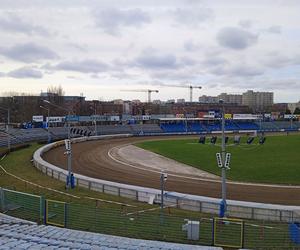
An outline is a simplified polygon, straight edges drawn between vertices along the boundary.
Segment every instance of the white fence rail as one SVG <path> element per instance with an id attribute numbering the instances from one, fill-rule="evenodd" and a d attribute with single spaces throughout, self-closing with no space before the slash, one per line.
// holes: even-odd
<path id="1" fill-rule="evenodd" d="M 228 200 L 227 205 L 228 216 L 250 219 L 287 222 L 294 221 L 300 221 L 300 206 L 289 206 L 240 201 Z M 160 190 L 156 189 L 118 183 L 92 178 L 77 174 L 74 174 L 77 186 L 83 187 L 91 190 L 128 198 L 143 202 L 148 202 L 154 197 L 154 203 L 160 203 Z M 193 211 L 198 211 L 203 213 L 218 214 L 220 199 L 186 194 L 176 192 L 166 191 L 165 194 L 165 205 Z M 42 155 L 53 148 L 57 147 L 64 144 L 64 141 L 59 141 L 54 143 L 48 144 L 38 149 L 34 154 L 33 158 L 35 167 L 47 175 L 58 180 L 65 182 L 68 172 L 43 160 Z M 122 134 L 118 135 L 110 135 L 86 137 L 76 138 L 72 139 L 72 143 L 77 143 L 89 140 L 96 140 L 125 137 L 130 137 L 130 134 Z"/>

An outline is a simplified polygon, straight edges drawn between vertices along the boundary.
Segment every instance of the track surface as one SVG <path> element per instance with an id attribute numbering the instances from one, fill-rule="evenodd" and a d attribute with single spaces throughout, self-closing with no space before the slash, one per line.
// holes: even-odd
<path id="1" fill-rule="evenodd" d="M 173 139 L 179 137 L 167 137 L 136 137 L 117 139 L 107 139 L 103 140 L 78 143 L 72 145 L 73 157 L 72 167 L 73 172 L 87 176 L 116 182 L 141 186 L 147 187 L 151 187 L 159 189 L 160 174 L 154 172 L 141 169 L 133 168 L 124 164 L 114 161 L 108 156 L 108 152 L 111 148 L 122 145 L 144 140 L 152 140 Z M 268 186 L 244 185 L 233 183 L 227 183 L 227 198 L 234 200 L 248 201 L 290 205 L 300 205 L 300 188 L 292 187 L 272 187 Z M 168 176 L 168 180 L 166 184 L 166 190 L 218 198 L 220 198 L 221 192 L 221 183 L 209 181 L 185 178 L 183 177 Z M 62 145 L 48 152 L 43 155 L 44 160 L 62 168 L 67 169 L 67 161 L 66 157 L 63 153 L 65 149 Z"/>

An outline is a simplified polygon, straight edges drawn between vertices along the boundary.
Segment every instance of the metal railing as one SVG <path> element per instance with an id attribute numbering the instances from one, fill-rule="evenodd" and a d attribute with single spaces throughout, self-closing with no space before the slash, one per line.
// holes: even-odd
<path id="1" fill-rule="evenodd" d="M 0 207 L 2 212 L 12 216 L 36 222 L 40 224 L 50 225 L 93 232 L 145 239 L 202 245 L 218 246 L 238 248 L 265 249 L 292 249 L 298 247 L 291 239 L 288 223 L 245 220 L 233 218 L 214 218 L 202 213 L 192 213 L 187 217 L 187 213 L 179 212 L 170 207 L 164 207 L 163 220 L 158 209 L 150 209 L 141 212 L 138 207 L 127 207 L 123 206 L 117 207 L 102 206 L 98 201 L 93 205 L 86 205 L 46 199 L 42 196 L 23 193 L 7 189 L 0 188 Z"/>

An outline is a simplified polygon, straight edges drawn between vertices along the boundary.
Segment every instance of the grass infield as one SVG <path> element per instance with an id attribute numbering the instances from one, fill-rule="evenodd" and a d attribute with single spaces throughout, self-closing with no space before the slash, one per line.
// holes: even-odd
<path id="1" fill-rule="evenodd" d="M 233 138 L 230 138 L 226 146 L 226 151 L 231 153 L 231 159 L 230 170 L 226 172 L 228 179 L 239 181 L 267 183 L 290 184 L 300 184 L 300 135 L 291 135 L 287 136 L 273 136 L 267 137 L 265 144 L 260 146 L 256 137 L 252 145 L 246 145 L 246 136 L 242 137 L 241 144 L 237 146 L 233 144 Z M 221 140 L 219 135 L 216 145 L 210 144 L 210 138 L 207 137 L 206 144 L 199 144 L 197 139 L 168 140 L 154 141 L 147 141 L 135 144 L 144 149 L 146 149 L 177 161 L 217 175 L 221 175 L 221 171 L 216 162 L 216 153 L 221 151 Z"/>

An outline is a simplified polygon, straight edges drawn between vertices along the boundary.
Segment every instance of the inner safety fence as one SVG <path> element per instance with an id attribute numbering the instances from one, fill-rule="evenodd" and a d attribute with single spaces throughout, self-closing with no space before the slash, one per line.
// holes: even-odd
<path id="1" fill-rule="evenodd" d="M 190 212 L 189 217 L 186 213 L 180 212 L 174 213 L 175 209 L 165 208 L 163 212 L 157 209 L 153 209 L 141 212 L 139 207 L 130 207 L 122 206 L 115 208 L 100 205 L 96 201 L 95 206 L 78 204 L 46 199 L 42 196 L 29 194 L 7 189 L 0 188 L 0 212 L 16 217 L 36 222 L 40 224 L 51 225 L 72 229 L 136 238 L 154 240 L 193 244 L 238 248 L 265 249 L 294 249 L 300 247 L 299 232 L 299 224 L 293 222 L 289 223 L 283 222 L 270 222 L 258 220 L 247 220 L 235 218 L 215 218 L 211 217 L 207 214 Z"/>

